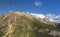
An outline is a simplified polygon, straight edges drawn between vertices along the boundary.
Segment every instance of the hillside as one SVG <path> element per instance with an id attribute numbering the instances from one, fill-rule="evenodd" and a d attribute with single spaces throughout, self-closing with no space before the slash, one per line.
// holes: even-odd
<path id="1" fill-rule="evenodd" d="M 9 13 L 0 15 L 0 37 L 53 37 L 55 35 L 50 35 L 51 30 L 55 30 L 56 29 L 54 25 L 49 25 L 40 21 L 39 21 L 33 16 L 29 14 L 24 14 L 20 12 L 11 12 Z"/>

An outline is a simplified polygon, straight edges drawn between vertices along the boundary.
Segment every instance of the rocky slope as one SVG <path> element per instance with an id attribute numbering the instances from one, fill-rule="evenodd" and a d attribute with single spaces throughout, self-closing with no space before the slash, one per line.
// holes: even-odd
<path id="1" fill-rule="evenodd" d="M 53 37 L 53 35 L 50 35 L 51 30 L 55 30 L 55 26 L 51 25 L 49 25 L 40 21 L 39 21 L 33 16 L 29 14 L 24 14 L 20 12 L 11 12 L 6 14 L 0 15 L 0 37 Z"/>

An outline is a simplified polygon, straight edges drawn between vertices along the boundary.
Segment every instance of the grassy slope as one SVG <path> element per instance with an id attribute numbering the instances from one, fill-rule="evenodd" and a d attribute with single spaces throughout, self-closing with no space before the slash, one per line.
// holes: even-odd
<path id="1" fill-rule="evenodd" d="M 48 28 L 52 29 L 50 28 L 53 28 L 44 23 L 37 21 L 34 17 L 34 20 L 30 20 L 28 17 L 24 16 L 19 17 L 19 15 L 16 20 L 18 21 L 14 22 L 16 21 L 11 19 L 15 18 L 12 16 L 14 18 L 10 19 L 12 20 L 13 26 L 14 28 L 15 26 L 14 32 L 10 34 L 12 35 L 9 37 L 54 37 L 50 35 L 49 35 L 46 33 L 38 32 L 39 29 L 43 28 L 43 29 Z M 0 26 L 0 36 L 1 37 L 5 34 L 2 30 L 1 32 L 1 29 L 5 28 L 3 29 L 7 28 L 5 27 L 1 28 Z M 3 22 L 5 26 L 6 23 Z M 7 20 L 6 22 L 8 22 Z M 0 24 L 1 26 L 1 22 Z M 11 18 L 11 17 L 10 16 L 10 18 Z M 6 19 L 7 19 L 7 18 L 6 17 Z M 35 29 L 36 28 L 38 29 Z M 7 36 L 8 36 L 8 35 L 7 34 Z"/>

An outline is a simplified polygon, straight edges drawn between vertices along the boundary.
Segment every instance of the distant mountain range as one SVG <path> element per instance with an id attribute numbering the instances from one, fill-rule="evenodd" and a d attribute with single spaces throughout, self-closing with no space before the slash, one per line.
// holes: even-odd
<path id="1" fill-rule="evenodd" d="M 12 11 L 14 12 L 10 12 L 5 14 L 1 14 L 0 17 L 0 37 L 54 37 L 54 35 L 59 37 L 60 37 L 59 34 L 60 36 L 59 31 L 60 33 L 59 29 L 56 28 L 56 26 L 58 23 L 50 21 L 48 20 L 50 19 L 43 18 L 45 19 L 37 18 L 34 16 L 30 14 L 22 13 L 23 12 Z M 58 34 L 57 36 L 57 33 L 54 34 L 54 31 L 59 33 Z"/>

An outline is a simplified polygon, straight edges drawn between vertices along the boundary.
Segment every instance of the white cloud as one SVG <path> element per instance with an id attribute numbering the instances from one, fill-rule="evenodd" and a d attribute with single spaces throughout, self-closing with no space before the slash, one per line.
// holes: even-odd
<path id="1" fill-rule="evenodd" d="M 49 20 L 54 22 L 54 20 L 53 19 L 49 19 Z"/>
<path id="2" fill-rule="evenodd" d="M 60 15 L 57 16 L 55 17 L 60 19 Z"/>
<path id="3" fill-rule="evenodd" d="M 51 21 L 56 22 L 60 22 L 60 15 L 57 15 L 57 16 L 53 14 L 47 14 L 46 17 L 48 19 Z"/>
<path id="4" fill-rule="evenodd" d="M 41 19 L 45 18 L 45 15 L 36 13 L 31 13 L 28 11 L 27 11 L 24 13 L 30 14 L 36 17 L 37 18 L 43 18 Z"/>
<path id="5" fill-rule="evenodd" d="M 45 15 L 41 14 L 29 13 L 32 15 L 33 15 L 38 18 L 43 18 L 41 19 L 45 18 Z"/>
<path id="6" fill-rule="evenodd" d="M 46 18 L 55 19 L 55 15 L 53 14 L 46 14 Z"/>
<path id="7" fill-rule="evenodd" d="M 42 4 L 42 2 L 40 1 L 34 1 L 34 4 L 37 6 L 41 6 Z"/>
<path id="8" fill-rule="evenodd" d="M 27 14 L 30 14 L 29 11 L 26 11 Z"/>
<path id="9" fill-rule="evenodd" d="M 40 18 L 44 19 L 45 18 L 50 20 L 51 21 L 60 23 L 60 15 L 50 14 L 45 14 L 47 15 L 35 13 L 31 13 L 28 11 L 25 12 L 28 14 L 30 14 L 36 17 L 36 18 Z"/>

